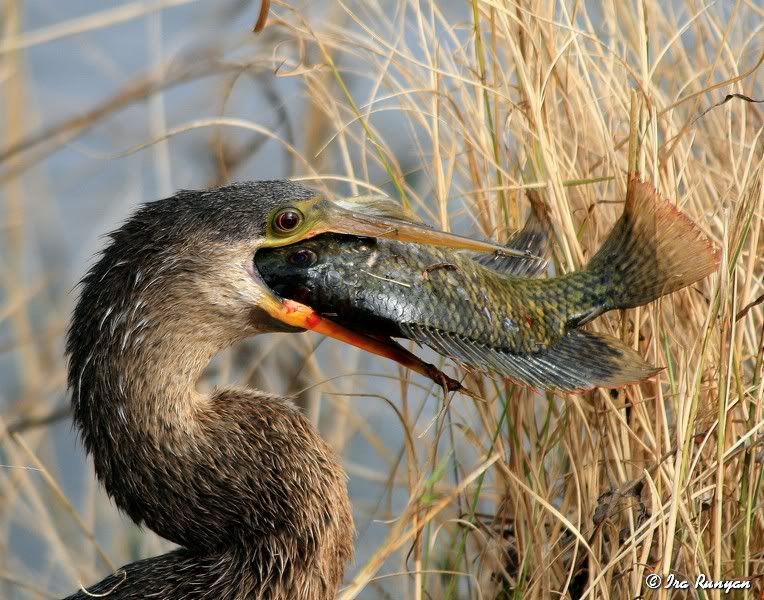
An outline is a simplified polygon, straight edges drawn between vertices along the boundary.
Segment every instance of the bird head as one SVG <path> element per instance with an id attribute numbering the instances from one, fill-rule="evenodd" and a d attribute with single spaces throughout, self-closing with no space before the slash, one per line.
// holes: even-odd
<path id="1" fill-rule="evenodd" d="M 496 246 L 428 228 L 385 197 L 375 196 L 332 200 L 299 183 L 287 181 L 262 181 L 237 183 L 205 191 L 181 191 L 172 197 L 146 204 L 112 235 L 112 242 L 86 278 L 78 324 L 125 313 L 138 323 L 125 329 L 134 332 L 137 326 L 151 321 L 148 312 L 161 317 L 180 334 L 202 340 L 214 337 L 218 347 L 259 332 L 309 329 L 407 364 L 412 358 L 391 342 L 368 338 L 323 318 L 308 306 L 277 296 L 264 282 L 253 262 L 258 249 L 290 245 L 325 232 L 394 239 L 401 241 L 488 252 L 496 251 Z"/>

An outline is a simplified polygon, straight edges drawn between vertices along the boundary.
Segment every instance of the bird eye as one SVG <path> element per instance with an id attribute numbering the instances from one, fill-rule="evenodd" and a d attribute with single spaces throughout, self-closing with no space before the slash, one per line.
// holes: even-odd
<path id="1" fill-rule="evenodd" d="M 317 255 L 312 251 L 308 249 L 299 249 L 289 255 L 287 259 L 290 264 L 302 268 L 306 268 L 311 266 L 317 262 Z"/>
<path id="2" fill-rule="evenodd" d="M 273 223 L 276 230 L 281 233 L 288 233 L 296 229 L 303 222 L 303 216 L 301 212 L 293 208 L 288 208 L 279 212 L 274 216 Z"/>

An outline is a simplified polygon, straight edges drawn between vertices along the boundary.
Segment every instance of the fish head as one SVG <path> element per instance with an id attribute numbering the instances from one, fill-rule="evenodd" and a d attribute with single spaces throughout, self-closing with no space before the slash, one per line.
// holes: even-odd
<path id="1" fill-rule="evenodd" d="M 352 263 L 362 254 L 376 244 L 374 239 L 346 235 L 330 234 L 323 234 L 298 243 L 280 247 L 259 249 L 253 261 L 265 284 L 281 297 L 309 305 L 327 285 L 331 285 L 331 281 L 341 281 L 343 270 L 352 269 Z"/>

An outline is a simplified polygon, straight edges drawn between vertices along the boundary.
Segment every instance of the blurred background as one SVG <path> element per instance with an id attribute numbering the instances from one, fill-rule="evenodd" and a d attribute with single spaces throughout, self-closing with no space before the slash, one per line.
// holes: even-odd
<path id="1" fill-rule="evenodd" d="M 764 6 L 756 1 L 637 0 L 632 2 L 427 0 L 274 2 L 264 31 L 251 32 L 261 4 L 244 0 L 2 1 L 0 11 L 0 598 L 56 598 L 95 581 L 125 562 L 166 551 L 171 545 L 120 515 L 99 486 L 68 417 L 63 337 L 81 278 L 112 230 L 140 204 L 188 188 L 204 188 L 235 180 L 296 178 L 332 195 L 384 191 L 441 228 L 501 241 L 523 224 L 530 190 L 546 202 L 555 233 L 553 274 L 584 265 L 622 209 L 630 132 L 641 142 L 637 162 L 643 175 L 698 222 L 725 251 L 720 274 L 653 305 L 609 316 L 595 326 L 625 339 L 665 372 L 640 386 L 567 397 L 534 394 L 505 382 L 470 378 L 483 399 L 456 396 L 446 407 L 440 390 L 395 366 L 312 334 L 262 336 L 215 358 L 202 385 L 244 382 L 272 392 L 292 394 L 345 460 L 358 532 L 355 561 L 347 567 L 345 598 L 637 597 L 647 572 L 747 576 L 764 574 L 764 515 L 761 509 L 764 256 L 763 117 Z"/>

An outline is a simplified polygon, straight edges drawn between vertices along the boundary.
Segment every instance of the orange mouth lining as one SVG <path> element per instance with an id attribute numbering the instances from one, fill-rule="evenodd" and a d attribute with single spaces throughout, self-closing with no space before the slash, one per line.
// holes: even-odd
<path id="1" fill-rule="evenodd" d="M 433 365 L 425 362 L 391 339 L 373 337 L 358 333 L 323 317 L 310 307 L 292 300 L 279 300 L 270 315 L 280 321 L 292 326 L 313 331 L 341 341 L 369 352 L 392 360 L 430 379 L 443 387 L 445 391 L 455 391 L 463 389 L 461 383 L 443 373 Z"/>

